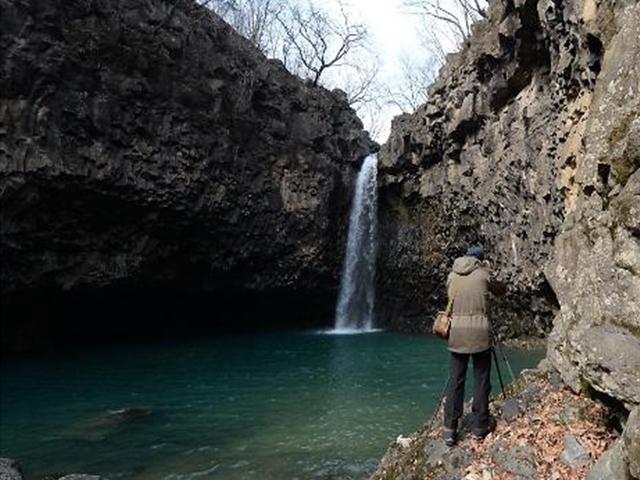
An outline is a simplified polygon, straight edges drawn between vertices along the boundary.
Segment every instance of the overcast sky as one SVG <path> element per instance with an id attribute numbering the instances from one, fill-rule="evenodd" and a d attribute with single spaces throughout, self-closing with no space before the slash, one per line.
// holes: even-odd
<path id="1" fill-rule="evenodd" d="M 341 20 L 341 4 L 347 12 L 348 20 L 351 25 L 361 24 L 366 27 L 368 34 L 365 50 L 359 49 L 351 51 L 342 68 L 330 68 L 323 74 L 321 83 L 328 88 L 339 88 L 353 92 L 361 82 L 362 72 L 372 72 L 373 58 L 377 58 L 378 71 L 376 88 L 370 89 L 378 103 L 358 108 L 358 113 L 375 140 L 382 144 L 388 137 L 392 118 L 401 113 L 400 108 L 388 102 L 389 90 L 415 93 L 416 84 L 426 92 L 429 82 L 421 78 L 410 82 L 405 79 L 402 69 L 404 60 L 414 66 L 412 72 L 422 72 L 435 69 L 439 63 L 432 57 L 433 53 L 425 40 L 425 30 L 429 30 L 431 35 L 436 35 L 442 48 L 449 52 L 455 48 L 451 40 L 446 38 L 446 31 L 436 23 L 427 24 L 427 17 L 411 13 L 402 4 L 403 0 L 293 0 L 294 4 L 298 2 L 302 5 L 313 5 L 328 13 L 336 22 Z M 440 4 L 448 10 L 455 11 L 459 9 L 458 0 L 440 0 Z M 244 8 L 253 8 L 254 2 L 258 5 L 268 5 L 267 0 L 262 3 L 258 0 L 246 0 Z M 266 50 L 268 54 L 278 55 L 278 48 L 270 52 Z M 297 71 L 299 75 L 308 76 L 309 72 Z M 354 64 L 362 67 L 357 71 L 352 68 Z M 226 18 L 234 25 L 233 16 Z M 414 86 L 413 89 L 404 88 L 406 84 Z M 218 0 L 219 5 L 225 5 L 224 0 Z M 240 27 L 242 31 L 244 24 L 240 18 Z"/>
<path id="2" fill-rule="evenodd" d="M 403 56 L 414 59 L 418 63 L 422 63 L 429 54 L 422 42 L 421 27 L 422 18 L 416 15 L 409 14 L 401 4 L 401 0 L 345 0 L 345 5 L 349 10 L 352 22 L 365 24 L 369 32 L 371 47 L 379 57 L 380 63 L 379 79 L 390 86 L 400 81 L 401 60 Z M 391 119 L 400 112 L 399 108 L 391 105 L 386 105 L 379 112 L 381 130 L 375 139 L 381 143 L 387 140 Z M 335 8 L 338 3 L 334 0 L 324 0 L 328 8 Z M 364 113 L 363 119 L 366 124 L 371 122 Z"/>
<path id="3" fill-rule="evenodd" d="M 383 63 L 384 73 L 391 74 L 399 66 L 398 62 L 401 54 L 424 56 L 424 49 L 420 48 L 421 42 L 419 32 L 419 26 L 420 18 L 414 15 L 407 14 L 401 5 L 400 0 L 350 0 L 346 3 L 353 11 L 356 16 L 367 26 L 376 50 L 380 56 Z"/>

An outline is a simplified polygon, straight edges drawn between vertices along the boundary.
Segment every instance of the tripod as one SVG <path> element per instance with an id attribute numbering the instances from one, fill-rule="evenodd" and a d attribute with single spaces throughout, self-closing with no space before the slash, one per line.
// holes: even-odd
<path id="1" fill-rule="evenodd" d="M 496 350 L 499 351 L 506 365 L 508 370 L 511 377 L 512 382 L 515 382 L 515 375 L 506 355 L 502 348 L 494 329 L 492 324 L 491 329 L 492 335 L 494 342 L 494 347 L 491 348 L 492 353 L 496 366 L 496 368 L 502 392 L 504 398 L 506 398 L 506 394 L 500 368 L 497 353 L 496 355 Z"/>

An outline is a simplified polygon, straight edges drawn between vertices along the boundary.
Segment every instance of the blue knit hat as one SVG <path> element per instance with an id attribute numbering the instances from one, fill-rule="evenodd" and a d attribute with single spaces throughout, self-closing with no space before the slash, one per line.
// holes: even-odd
<path id="1" fill-rule="evenodd" d="M 473 257 L 477 258 L 479 260 L 483 260 L 484 258 L 484 252 L 483 248 L 479 245 L 473 245 L 468 248 L 468 249 L 466 253 L 466 256 Z"/>

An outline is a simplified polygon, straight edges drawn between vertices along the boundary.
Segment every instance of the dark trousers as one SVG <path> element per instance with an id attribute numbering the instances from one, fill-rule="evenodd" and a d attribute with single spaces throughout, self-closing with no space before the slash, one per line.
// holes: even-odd
<path id="1" fill-rule="evenodd" d="M 444 409 L 444 422 L 446 428 L 456 429 L 458 421 L 463 412 L 465 380 L 469 357 L 472 356 L 474 377 L 474 391 L 472 407 L 473 417 L 473 428 L 483 432 L 489 428 L 489 396 L 491 388 L 490 380 L 491 364 L 491 349 L 479 353 L 471 354 L 450 353 L 449 380 Z"/>

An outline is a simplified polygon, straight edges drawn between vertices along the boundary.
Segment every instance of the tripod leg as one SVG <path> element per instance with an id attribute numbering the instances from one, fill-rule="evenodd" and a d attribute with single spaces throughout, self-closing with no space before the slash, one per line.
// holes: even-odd
<path id="1" fill-rule="evenodd" d="M 516 378 L 509 362 L 505 353 L 504 352 L 496 334 L 493 324 L 490 324 L 491 332 L 493 339 L 494 349 L 497 347 L 506 365 L 513 382 L 515 382 Z M 494 352 L 494 358 L 495 356 L 495 350 Z M 497 358 L 496 360 L 496 366 L 497 364 Z"/>
<path id="2" fill-rule="evenodd" d="M 500 344 L 497 344 L 498 348 L 500 351 L 502 357 L 506 365 L 513 382 L 515 382 L 516 379 L 513 371 L 506 355 Z"/>
<path id="3" fill-rule="evenodd" d="M 503 396 L 503 398 L 506 398 L 506 394 L 502 377 L 498 361 L 497 355 L 494 348 L 491 349 L 493 355 L 500 384 Z"/>
<path id="4" fill-rule="evenodd" d="M 446 395 L 449 384 L 449 378 L 448 378 L 443 389 L 439 398 L 439 400 L 434 413 L 428 425 L 430 430 L 433 429 L 435 421 L 438 415 L 438 414 L 443 406 L 443 401 Z"/>

